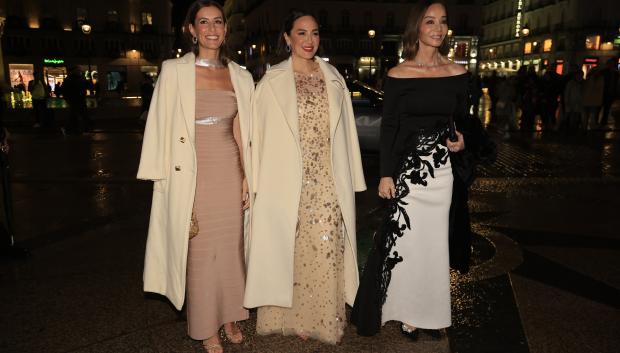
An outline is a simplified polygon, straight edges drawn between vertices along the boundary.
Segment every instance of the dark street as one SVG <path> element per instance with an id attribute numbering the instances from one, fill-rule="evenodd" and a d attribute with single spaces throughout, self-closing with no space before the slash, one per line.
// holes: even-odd
<path id="1" fill-rule="evenodd" d="M 499 159 L 492 167 L 481 168 L 470 199 L 474 231 L 474 265 L 468 275 L 453 274 L 453 323 L 444 340 L 434 341 L 423 335 L 418 343 L 409 342 L 392 323 L 376 338 L 359 337 L 350 325 L 340 346 L 330 346 L 290 337 L 253 335 L 255 314 L 242 326 L 247 339 L 240 345 L 225 344 L 226 352 L 515 352 L 610 353 L 618 351 L 620 326 L 620 239 L 619 235 L 620 137 L 612 119 L 607 129 L 584 133 L 544 132 L 517 133 L 508 139 L 500 139 L 492 123 L 489 129 L 499 145 Z M 94 132 L 66 137 L 58 132 L 42 133 L 16 118 L 7 122 L 12 141 L 10 157 L 14 204 L 16 241 L 32 253 L 24 260 L 3 259 L 0 265 L 1 352 L 202 352 L 201 343 L 187 338 L 184 313 L 178 313 L 163 298 L 143 293 L 141 280 L 152 184 L 135 180 L 141 142 L 141 126 L 130 108 L 111 116 L 96 114 Z M 366 152 L 364 162 L 369 190 L 358 195 L 358 237 L 361 266 L 378 220 L 376 192 L 379 156 Z M 618 105 L 612 115 L 620 119 Z"/>

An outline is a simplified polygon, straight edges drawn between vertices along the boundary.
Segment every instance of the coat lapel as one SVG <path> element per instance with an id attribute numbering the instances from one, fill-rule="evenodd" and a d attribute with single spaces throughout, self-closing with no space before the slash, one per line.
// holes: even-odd
<path id="1" fill-rule="evenodd" d="M 193 53 L 188 53 L 178 62 L 177 71 L 178 85 L 179 93 L 183 115 L 187 128 L 189 141 L 193 144 L 195 144 L 195 101 L 196 97 L 195 88 L 196 77 L 195 68 L 195 58 Z"/>
<path id="2" fill-rule="evenodd" d="M 340 120 L 345 89 L 345 84 L 333 71 L 334 69 L 322 59 L 316 56 L 316 59 L 322 71 L 326 84 L 326 88 L 328 97 L 329 107 L 330 131 L 330 136 L 332 141 L 338 124 Z"/>
<path id="3" fill-rule="evenodd" d="M 248 153 L 249 148 L 248 141 L 249 143 L 250 119 L 245 117 L 249 116 L 248 106 L 246 106 L 246 101 L 248 105 L 251 98 L 251 92 L 247 92 L 247 89 L 244 85 L 240 72 L 241 68 L 231 61 L 228 65 L 232 84 L 236 95 L 240 126 L 242 140 L 242 144 L 244 156 L 244 161 L 247 161 L 249 156 Z"/>
<path id="4" fill-rule="evenodd" d="M 269 83 L 274 96 L 296 141 L 299 142 L 299 134 L 298 113 L 296 89 L 291 59 L 289 59 L 273 68 L 273 70 L 277 70 L 281 71 L 278 75 L 273 78 Z"/>

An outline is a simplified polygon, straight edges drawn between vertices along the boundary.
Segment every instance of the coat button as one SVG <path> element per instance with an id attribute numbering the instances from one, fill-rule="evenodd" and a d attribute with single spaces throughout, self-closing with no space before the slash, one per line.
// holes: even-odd
<path id="1" fill-rule="evenodd" d="M 185 141 L 185 138 L 184 137 L 180 137 L 179 141 L 182 143 L 186 142 Z"/>
<path id="2" fill-rule="evenodd" d="M 175 171 L 181 171 L 181 167 L 178 165 L 174 167 L 175 169 Z"/>

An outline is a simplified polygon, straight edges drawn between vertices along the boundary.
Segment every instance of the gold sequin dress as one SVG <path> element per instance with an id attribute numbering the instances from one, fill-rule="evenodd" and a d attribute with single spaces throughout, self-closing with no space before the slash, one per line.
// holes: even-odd
<path id="1" fill-rule="evenodd" d="M 302 155 L 303 175 L 298 218 L 298 228 L 295 241 L 293 299 L 291 308 L 270 306 L 258 308 L 257 333 L 262 334 L 280 333 L 286 335 L 299 334 L 334 344 L 340 341 L 345 327 L 344 262 L 344 242 L 342 228 L 342 217 L 336 194 L 331 167 L 331 156 L 329 115 L 328 111 L 329 105 L 325 82 L 320 70 L 310 74 L 295 73 L 298 110 L 300 141 Z"/>

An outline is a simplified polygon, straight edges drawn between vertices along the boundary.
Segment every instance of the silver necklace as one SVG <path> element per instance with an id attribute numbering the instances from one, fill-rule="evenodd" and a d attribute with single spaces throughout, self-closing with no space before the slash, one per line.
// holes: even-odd
<path id="1" fill-rule="evenodd" d="M 431 64 L 419 63 L 415 60 L 412 60 L 414 65 L 418 67 L 422 67 L 429 68 L 436 67 L 440 65 L 439 63 L 435 64 Z"/>
<path id="2" fill-rule="evenodd" d="M 209 68 L 219 69 L 225 67 L 219 59 L 214 59 L 196 58 L 195 63 L 198 66 Z"/>

